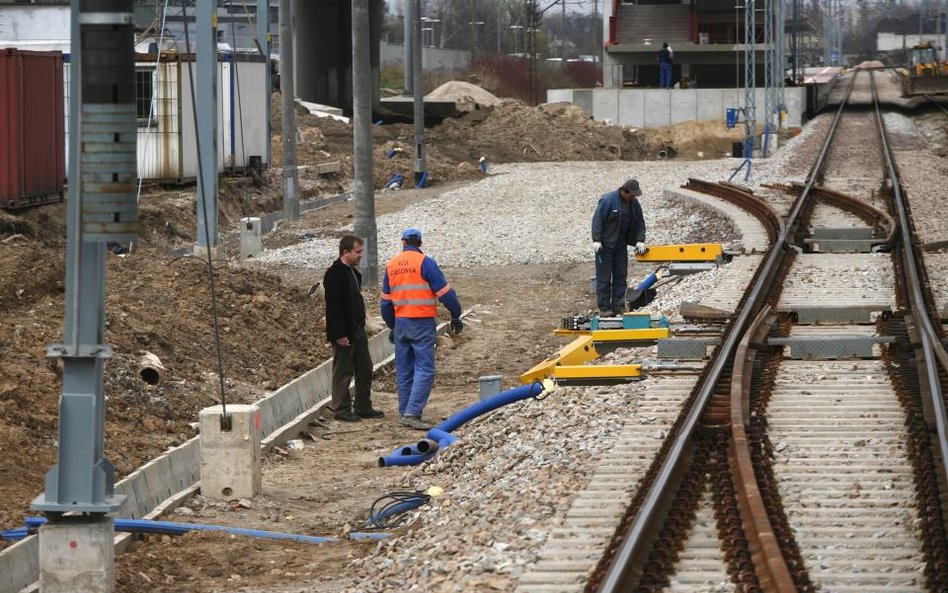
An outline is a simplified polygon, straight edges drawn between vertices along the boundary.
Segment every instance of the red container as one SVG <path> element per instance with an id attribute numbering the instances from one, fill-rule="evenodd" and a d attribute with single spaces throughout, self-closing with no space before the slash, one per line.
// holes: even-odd
<path id="1" fill-rule="evenodd" d="M 63 57 L 60 52 L 39 52 L 4 49 L 0 51 L 0 208 L 12 209 L 62 199 L 65 175 L 65 151 Z"/>

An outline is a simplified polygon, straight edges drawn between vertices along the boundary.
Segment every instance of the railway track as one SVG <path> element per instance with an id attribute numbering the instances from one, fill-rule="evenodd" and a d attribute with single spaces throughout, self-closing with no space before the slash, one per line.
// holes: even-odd
<path id="1" fill-rule="evenodd" d="M 680 410 L 673 421 L 663 412 L 668 433 L 646 468 L 643 449 L 636 449 L 635 468 L 624 477 L 622 493 L 597 493 L 609 499 L 610 516 L 596 515 L 595 492 L 582 493 L 577 499 L 600 530 L 581 554 L 569 544 L 570 530 L 551 538 L 538 569 L 522 578 L 518 593 L 557 591 L 626 591 L 690 593 L 700 591 L 832 592 L 881 591 L 899 593 L 948 591 L 948 548 L 946 534 L 945 388 L 948 365 L 942 327 L 921 261 L 895 164 L 888 147 L 872 74 L 855 74 L 805 184 L 783 188 L 797 197 L 784 221 L 745 188 L 691 180 L 688 188 L 733 202 L 755 215 L 767 230 L 772 248 L 764 255 L 743 256 L 734 263 L 752 278 L 748 287 L 725 286 L 706 303 L 733 312 L 727 332 L 688 395 L 670 399 Z M 608 545 L 602 542 L 602 523 L 616 522 L 616 497 L 629 502 Z M 848 111 L 845 106 L 854 92 L 875 105 L 872 111 Z M 865 167 L 870 157 L 880 164 L 877 172 L 856 178 L 849 172 Z M 879 148 L 865 140 L 873 124 Z M 590 562 L 604 548 L 594 569 Z"/>

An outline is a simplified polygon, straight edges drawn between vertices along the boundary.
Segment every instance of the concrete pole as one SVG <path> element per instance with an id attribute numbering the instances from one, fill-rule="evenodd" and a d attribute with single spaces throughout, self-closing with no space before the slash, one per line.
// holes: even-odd
<path id="1" fill-rule="evenodd" d="M 298 220 L 300 216 L 298 174 L 296 144 L 294 65 L 294 42 L 291 0 L 281 0 L 279 16 L 280 30 L 280 76 L 282 115 L 283 181 L 283 209 L 286 220 Z"/>
<path id="2" fill-rule="evenodd" d="M 265 60 L 265 103 L 267 116 L 265 120 L 266 132 L 266 165 L 272 165 L 272 132 L 271 119 L 272 107 L 271 102 L 272 94 L 271 90 L 272 86 L 270 62 L 270 58 L 272 37 L 270 31 L 270 19 L 269 0 L 257 0 L 257 37 L 258 48 Z"/>
<path id="3" fill-rule="evenodd" d="M 405 0 L 404 5 L 404 94 L 408 95 L 412 94 L 414 81 L 413 64 L 413 48 L 414 22 L 419 19 L 419 15 L 416 11 L 416 5 L 415 0 Z"/>
<path id="4" fill-rule="evenodd" d="M 369 0 L 351 0 L 353 56 L 352 60 L 353 100 L 354 193 L 356 210 L 354 224 L 354 233 L 364 240 L 365 254 L 362 265 L 365 285 L 377 290 L 379 286 L 377 227 L 375 215 L 373 171 L 371 101 L 371 70 L 369 50 Z"/>
<path id="5" fill-rule="evenodd" d="M 413 71 L 414 75 L 413 84 L 414 91 L 413 95 L 414 101 L 413 117 L 414 121 L 414 134 L 415 152 L 414 175 L 415 185 L 419 182 L 427 169 L 425 144 L 424 113 L 424 104 L 423 99 L 424 89 L 422 77 L 423 68 L 421 47 L 418 41 L 420 37 L 420 19 L 416 18 L 413 27 Z M 411 0 L 416 4 L 416 8 L 420 8 L 420 0 Z"/>
<path id="6" fill-rule="evenodd" d="M 197 204 L 198 238 L 195 255 L 207 254 L 205 250 L 213 250 L 219 243 L 217 202 L 218 192 L 218 97 L 217 80 L 218 72 L 217 49 L 217 2 L 197 2 L 196 7 L 196 39 L 197 66 L 194 87 L 196 91 L 195 106 L 196 110 L 200 172 L 198 181 Z"/>

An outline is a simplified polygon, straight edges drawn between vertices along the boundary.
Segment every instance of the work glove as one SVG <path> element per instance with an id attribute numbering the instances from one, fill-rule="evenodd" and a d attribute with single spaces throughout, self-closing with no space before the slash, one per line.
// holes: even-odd
<path id="1" fill-rule="evenodd" d="M 635 253 L 639 255 L 645 254 L 648 250 L 648 249 L 644 243 L 645 242 L 638 242 L 635 246 Z"/>
<path id="2" fill-rule="evenodd" d="M 598 253 L 600 250 L 602 246 L 601 242 L 595 240 L 592 244 L 594 252 L 594 253 Z"/>
<path id="3" fill-rule="evenodd" d="M 388 336 L 388 339 L 391 344 L 393 344 L 395 343 L 394 332 L 393 330 L 390 330 L 390 332 Z"/>
<path id="4" fill-rule="evenodd" d="M 457 318 L 453 318 L 455 319 L 451 319 L 450 324 L 451 333 L 455 335 L 460 334 L 464 328 L 464 324 L 461 319 Z"/>

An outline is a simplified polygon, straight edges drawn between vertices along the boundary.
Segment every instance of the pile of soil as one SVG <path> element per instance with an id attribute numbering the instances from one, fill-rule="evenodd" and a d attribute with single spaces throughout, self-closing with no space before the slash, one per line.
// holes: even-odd
<path id="1" fill-rule="evenodd" d="M 196 435 L 193 425 L 201 408 L 218 403 L 220 391 L 206 263 L 194 258 L 168 259 L 167 248 L 193 242 L 194 202 L 193 192 L 159 191 L 142 198 L 140 239 L 126 258 L 107 253 L 106 342 L 117 353 L 106 363 L 105 394 L 108 399 L 106 423 L 106 454 L 120 478 L 172 447 Z M 0 351 L 0 451 L 0 530 L 20 526 L 31 499 L 44 489 L 43 473 L 55 463 L 59 396 L 63 387 L 60 361 L 45 358 L 45 346 L 63 341 L 65 230 L 65 204 L 52 204 L 14 213 L 0 212 Z M 288 286 L 275 275 L 221 265 L 215 269 L 226 401 L 247 404 L 326 360 L 330 354 L 325 342 L 324 309 L 303 287 Z M 248 208 L 273 209 L 266 198 L 247 188 L 239 189 L 226 185 L 221 194 L 221 226 L 232 230 L 238 216 Z M 137 372 L 137 357 L 143 350 L 156 354 L 166 366 L 165 380 L 156 387 L 144 385 Z"/>
<path id="2" fill-rule="evenodd" d="M 427 99 L 443 101 L 453 101 L 459 111 L 466 112 L 499 106 L 503 101 L 480 86 L 462 81 L 449 81 L 438 87 L 425 97 Z"/>
<path id="3" fill-rule="evenodd" d="M 556 103 L 532 107 L 517 101 L 506 102 L 489 112 L 476 111 L 456 120 L 446 120 L 430 132 L 431 141 L 448 157 L 461 161 L 476 162 L 481 155 L 492 163 L 588 160 L 636 160 L 645 157 L 645 135 L 622 127 L 593 120 L 580 108 L 570 103 Z"/>

